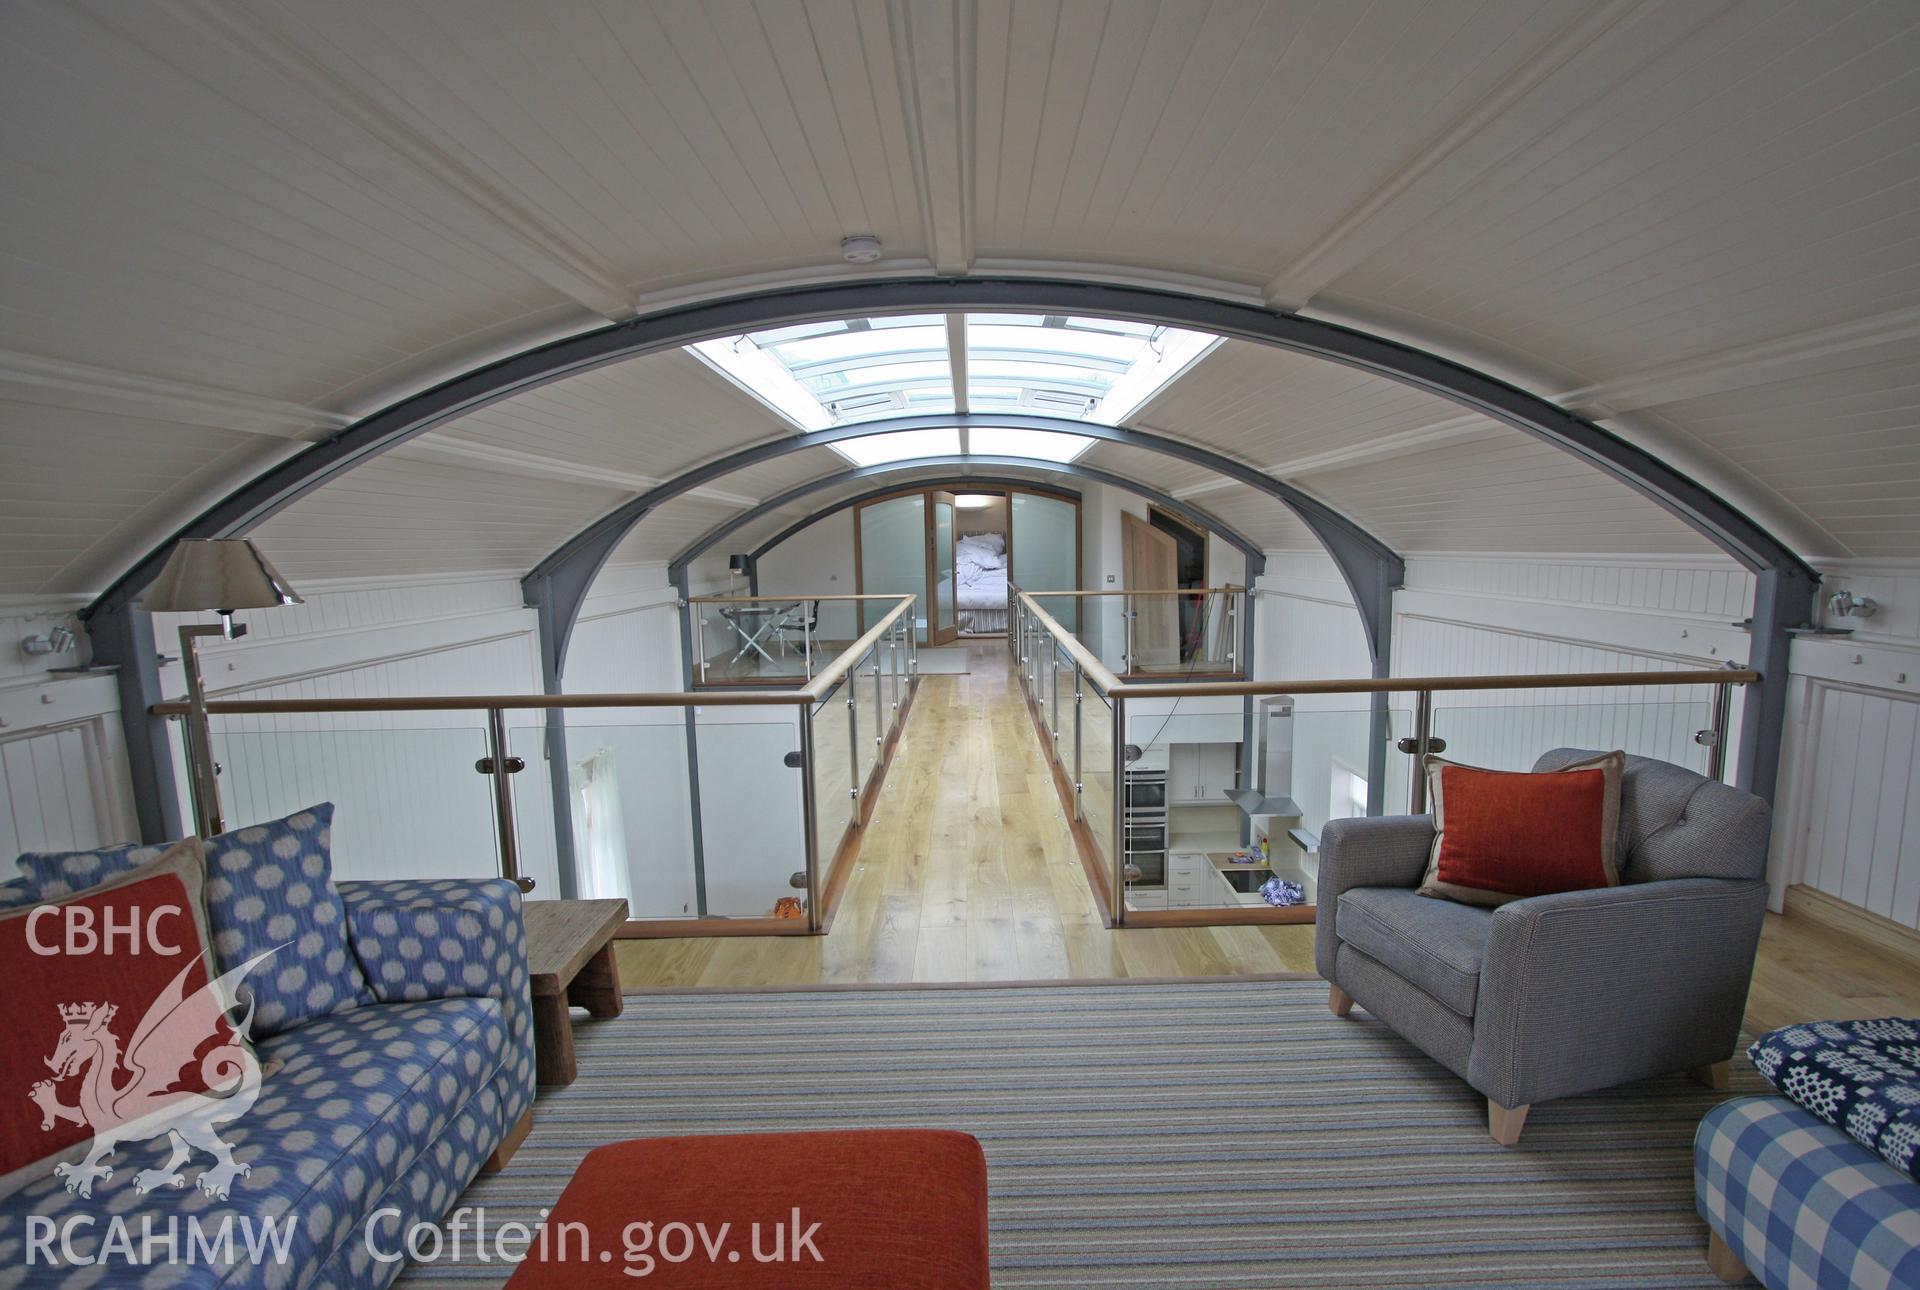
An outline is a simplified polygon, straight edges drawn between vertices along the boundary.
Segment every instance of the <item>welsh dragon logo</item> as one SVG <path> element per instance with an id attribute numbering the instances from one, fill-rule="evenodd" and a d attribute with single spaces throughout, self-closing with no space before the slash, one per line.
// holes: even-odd
<path id="1" fill-rule="evenodd" d="M 64 1121 L 89 1127 L 94 1137 L 84 1160 L 54 1166 L 69 1192 L 91 1198 L 94 1183 L 109 1180 L 115 1170 L 103 1162 L 121 1143 L 170 1138 L 172 1154 L 163 1167 L 139 1170 L 133 1181 L 138 1193 L 186 1185 L 182 1170 L 196 1149 L 214 1160 L 194 1181 L 206 1195 L 226 1200 L 234 1178 L 250 1173 L 250 1166 L 238 1162 L 215 1128 L 243 1116 L 257 1100 L 263 1075 L 259 1063 L 246 1042 L 254 1007 L 232 1028 L 232 1038 L 198 1059 L 206 1093 L 178 1089 L 182 1074 L 235 1005 L 233 993 L 245 976 L 274 951 L 270 949 L 187 995 L 186 982 L 197 960 L 184 967 L 136 1024 L 124 1047 L 114 1028 L 119 1011 L 116 1005 L 86 1002 L 59 1007 L 64 1028 L 47 1063 L 54 1077 L 35 1084 L 28 1097 L 42 1110 L 42 1132 Z M 79 1074 L 78 1103 L 69 1105 L 60 1102 L 58 1084 Z"/>

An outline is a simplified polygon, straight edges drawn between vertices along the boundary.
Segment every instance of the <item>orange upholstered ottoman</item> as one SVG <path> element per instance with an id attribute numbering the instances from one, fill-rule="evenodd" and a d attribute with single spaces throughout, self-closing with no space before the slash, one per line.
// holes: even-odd
<path id="1" fill-rule="evenodd" d="M 649 1285 L 708 1288 L 819 1286 L 897 1290 L 961 1290 L 989 1285 L 985 1160 L 977 1140 L 956 1132 L 880 1130 L 645 1139 L 602 1146 L 586 1155 L 509 1284 L 513 1290 Z"/>

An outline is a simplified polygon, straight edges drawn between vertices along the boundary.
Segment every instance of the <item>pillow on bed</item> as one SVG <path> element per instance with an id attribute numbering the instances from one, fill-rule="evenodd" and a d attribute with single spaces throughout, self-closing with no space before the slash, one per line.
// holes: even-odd
<path id="1" fill-rule="evenodd" d="M 956 543 L 956 555 L 969 556 L 985 567 L 1004 567 L 1005 537 L 1000 534 L 988 533 L 968 535 L 959 538 Z"/>

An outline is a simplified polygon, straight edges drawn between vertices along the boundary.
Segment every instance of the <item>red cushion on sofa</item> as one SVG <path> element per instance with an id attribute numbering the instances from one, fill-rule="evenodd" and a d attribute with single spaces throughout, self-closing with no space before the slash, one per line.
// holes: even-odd
<path id="1" fill-rule="evenodd" d="M 1532 896 L 1618 885 L 1616 850 L 1621 772 L 1625 754 L 1613 753 L 1554 772 L 1526 773 L 1491 771 L 1428 758 L 1429 783 L 1435 811 L 1437 834 L 1423 893 L 1485 906 Z"/>
<path id="2" fill-rule="evenodd" d="M 190 998 L 211 979 L 201 893 L 203 866 L 198 841 L 188 839 L 142 867 L 76 895 L 13 910 L 0 919 L 0 979 L 8 982 L 12 1042 L 0 1047 L 0 1089 L 8 1090 L 8 1112 L 0 1117 L 0 1196 L 16 1190 L 60 1161 L 77 1159 L 96 1129 L 161 1112 L 168 1104 L 210 1089 L 202 1059 L 237 1041 L 225 1019 L 196 1007 L 153 1009 L 178 980 L 182 998 Z M 98 1074 L 107 1080 L 99 1113 L 82 1096 Z M 105 1125 L 91 1122 L 102 1111 L 113 1116 Z M 110 1058 L 114 1070 L 94 1070 Z"/>
<path id="3" fill-rule="evenodd" d="M 970 1135 L 943 1131 L 864 1131 L 676 1137 L 615 1143 L 589 1152 L 546 1221 L 544 1243 L 534 1243 L 508 1285 L 514 1290 L 652 1285 L 709 1290 L 732 1287 L 887 1287 L 891 1290 L 960 1290 L 989 1286 L 985 1160 L 978 1143 Z M 782 1260 L 772 1261 L 776 1228 Z"/>

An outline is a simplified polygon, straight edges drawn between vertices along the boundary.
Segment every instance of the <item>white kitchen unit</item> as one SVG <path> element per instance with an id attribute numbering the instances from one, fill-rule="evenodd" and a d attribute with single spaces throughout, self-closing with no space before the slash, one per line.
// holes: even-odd
<path id="1" fill-rule="evenodd" d="M 1175 806 L 1190 804 L 1218 805 L 1224 801 L 1226 792 L 1237 786 L 1240 744 L 1236 742 L 1175 743 L 1167 746 L 1168 804 Z"/>

